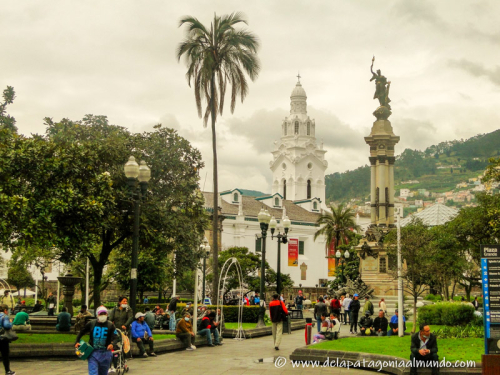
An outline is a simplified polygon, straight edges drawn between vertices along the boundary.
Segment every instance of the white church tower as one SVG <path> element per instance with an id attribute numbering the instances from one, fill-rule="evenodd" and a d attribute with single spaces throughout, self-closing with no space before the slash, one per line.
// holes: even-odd
<path id="1" fill-rule="evenodd" d="M 315 135 L 315 121 L 310 119 L 307 113 L 307 98 L 306 93 L 301 84 L 299 79 L 291 94 L 291 104 L 290 115 L 285 118 L 281 125 L 281 136 L 280 141 L 276 142 L 276 149 L 272 151 L 273 159 L 269 164 L 273 174 L 272 194 L 278 193 L 285 199 L 294 201 L 303 206 L 302 202 L 307 206 L 311 201 L 310 210 L 318 211 L 320 206 L 325 207 L 325 171 L 328 165 L 324 157 L 327 150 L 323 150 L 323 143 L 318 148 Z"/>

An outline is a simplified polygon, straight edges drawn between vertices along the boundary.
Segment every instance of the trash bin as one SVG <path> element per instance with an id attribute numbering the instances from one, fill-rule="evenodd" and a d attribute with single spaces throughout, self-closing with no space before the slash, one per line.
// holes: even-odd
<path id="1" fill-rule="evenodd" d="M 291 317 L 289 313 L 283 321 L 283 333 L 291 334 Z"/>

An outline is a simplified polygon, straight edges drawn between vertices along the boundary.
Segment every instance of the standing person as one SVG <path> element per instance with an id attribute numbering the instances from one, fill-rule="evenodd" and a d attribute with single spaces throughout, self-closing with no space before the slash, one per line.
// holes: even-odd
<path id="1" fill-rule="evenodd" d="M 16 331 L 20 331 L 31 330 L 31 325 L 29 320 L 29 316 L 25 308 L 16 314 L 13 323 L 12 322 L 13 326 L 12 329 Z"/>
<path id="2" fill-rule="evenodd" d="M 254 305 L 255 304 L 254 301 L 254 295 L 251 296 L 249 302 L 250 300 L 250 305 Z"/>
<path id="3" fill-rule="evenodd" d="M 305 299 L 301 290 L 300 291 L 299 289 L 298 294 L 295 298 L 295 303 L 296 309 L 301 310 L 303 310 L 303 302 Z"/>
<path id="4" fill-rule="evenodd" d="M 360 306 L 359 298 L 358 294 L 354 294 L 354 298 L 349 305 L 350 317 L 350 332 L 351 334 L 355 334 L 357 333 L 358 317 Z"/>
<path id="5" fill-rule="evenodd" d="M 48 312 L 48 316 L 54 316 L 54 310 L 57 302 L 55 297 L 51 291 L 47 299 Z"/>
<path id="6" fill-rule="evenodd" d="M 349 295 L 350 294 L 346 294 L 346 296 L 343 302 L 344 312 L 344 323 L 345 325 L 349 323 L 350 322 L 352 321 L 350 316 L 350 312 L 349 308 L 352 301 L 352 300 Z M 349 318 L 349 322 L 348 321 L 348 316 Z"/>
<path id="7" fill-rule="evenodd" d="M 330 303 L 330 313 L 332 313 L 336 316 L 339 316 L 340 312 L 341 304 L 340 306 L 340 301 L 338 300 L 336 295 L 334 295 Z"/>
<path id="8" fill-rule="evenodd" d="M 57 319 L 56 330 L 62 332 L 70 331 L 71 329 L 71 315 L 67 312 L 67 308 L 63 307 L 61 312 L 57 317 Z"/>
<path id="9" fill-rule="evenodd" d="M 322 323 L 321 317 L 324 313 L 325 317 L 328 316 L 327 306 L 324 302 L 323 297 L 319 297 L 319 302 L 316 303 L 314 309 L 314 316 L 317 322 L 317 329 L 318 333 L 320 332 L 321 328 L 321 321 Z"/>
<path id="10" fill-rule="evenodd" d="M 479 307 L 480 306 L 478 301 L 478 297 L 476 296 L 474 299 L 474 301 L 472 303 L 475 309 L 475 311 L 478 311 Z"/>
<path id="11" fill-rule="evenodd" d="M 153 330 L 156 322 L 156 318 L 154 313 L 151 312 L 149 307 L 146 307 L 145 309 L 145 313 L 144 320 L 149 327 L 151 331 Z M 137 320 L 137 317 L 136 318 Z"/>
<path id="12" fill-rule="evenodd" d="M 275 350 L 279 350 L 279 346 L 281 342 L 282 334 L 283 322 L 283 318 L 289 314 L 286 307 L 282 301 L 280 301 L 278 294 L 273 294 L 273 300 L 269 303 L 270 316 L 272 323 L 272 332 Z"/>
<path id="13" fill-rule="evenodd" d="M 5 290 L 4 292 L 4 296 L 2 298 L 1 303 L 2 305 L 6 305 L 10 313 L 13 310 L 14 306 L 14 301 L 12 297 L 10 294 L 9 290 Z"/>
<path id="14" fill-rule="evenodd" d="M 87 323 L 83 329 L 78 334 L 76 338 L 75 348 L 79 347 L 81 338 L 87 333 L 89 333 L 89 345 L 93 347 L 94 349 L 88 358 L 88 367 L 89 375 L 107 375 L 111 363 L 113 346 L 118 343 L 118 335 L 114 324 L 108 320 L 107 310 L 104 306 L 100 306 L 96 312 L 97 316 L 97 320 L 93 320 Z"/>
<path id="15" fill-rule="evenodd" d="M 368 311 L 370 316 L 373 315 L 374 311 L 373 303 L 369 300 L 369 296 L 367 294 L 365 297 L 365 303 L 363 309 L 363 314 L 366 314 Z"/>
<path id="16" fill-rule="evenodd" d="M 395 310 L 395 315 L 391 317 L 390 323 L 389 324 L 390 328 L 388 331 L 388 332 L 387 336 L 398 335 L 398 322 L 399 316 L 398 309 Z M 406 328 L 405 322 L 406 322 L 404 315 L 403 318 L 403 335 Z"/>
<path id="17" fill-rule="evenodd" d="M 15 375 L 15 372 L 10 370 L 10 361 L 9 354 L 10 356 L 9 344 L 9 340 L 0 340 L 0 351 L 6 375 Z M 4 330 L 8 330 L 12 329 L 12 325 L 8 315 L 9 311 L 8 305 L 2 304 L 0 308 L 1 312 L 0 313 L 0 322 L 1 326 Z"/>
<path id="18" fill-rule="evenodd" d="M 384 297 L 383 299 L 382 297 L 381 300 L 379 302 L 379 308 L 384 311 L 384 314 L 387 314 L 387 307 L 385 301 Z"/>
<path id="19" fill-rule="evenodd" d="M 148 304 L 149 302 L 149 300 L 147 296 L 145 296 L 143 300 L 143 304 Z"/>
<path id="20" fill-rule="evenodd" d="M 179 320 L 179 322 L 176 327 L 176 337 L 184 343 L 186 347 L 186 350 L 195 350 L 196 346 L 192 345 L 192 340 L 194 341 L 195 334 L 192 329 L 191 317 L 189 313 L 185 313 L 183 318 Z"/>
<path id="21" fill-rule="evenodd" d="M 283 292 L 280 296 L 280 298 L 281 302 L 285 303 L 285 298 Z"/>
<path id="22" fill-rule="evenodd" d="M 135 316 L 135 321 L 132 323 L 131 328 L 132 340 L 136 343 L 138 347 L 140 352 L 139 356 L 144 357 L 148 357 L 145 347 L 145 343 L 148 343 L 150 351 L 149 356 L 156 357 L 156 355 L 154 352 L 154 341 L 153 336 L 151 330 L 149 326 L 145 321 L 145 314 L 138 312 Z M 150 314 L 154 317 L 152 313 Z"/>
<path id="23" fill-rule="evenodd" d="M 125 297 L 118 297 L 119 306 L 114 307 L 111 311 L 109 315 L 109 319 L 115 326 L 124 331 L 126 331 L 134 320 L 133 311 L 128 305 L 128 299 Z"/>
<path id="24" fill-rule="evenodd" d="M 172 297 L 172 298 L 168 306 L 169 314 L 170 312 L 169 330 L 172 331 L 176 331 L 176 320 L 175 315 L 177 308 L 177 304 L 180 298 L 177 294 L 176 296 Z"/>
<path id="25" fill-rule="evenodd" d="M 244 299 L 244 303 L 246 306 L 250 306 L 250 302 L 249 299 L 247 295 L 245 295 Z"/>
<path id="26" fill-rule="evenodd" d="M 87 309 L 87 305 L 83 305 L 82 304 L 81 309 L 76 318 L 75 328 L 75 332 L 80 332 L 84 327 L 86 323 L 86 319 L 91 317 L 92 315 Z"/>
<path id="27" fill-rule="evenodd" d="M 254 304 L 256 305 L 260 305 L 260 300 L 259 293 L 257 292 L 255 292 L 254 300 Z"/>
<path id="28" fill-rule="evenodd" d="M 385 336 L 387 335 L 388 325 L 388 321 L 386 317 L 385 318 L 385 313 L 381 308 L 379 311 L 378 317 L 375 318 L 373 322 L 373 327 L 372 327 L 375 334 L 375 335 L 380 336 Z"/>
<path id="29" fill-rule="evenodd" d="M 432 371 L 432 375 L 439 375 L 439 362 L 437 340 L 436 336 L 430 332 L 430 327 L 427 325 L 422 323 L 419 327 L 420 331 L 414 334 L 411 339 L 411 353 L 410 360 L 413 365 L 413 361 L 431 362 Z M 417 367 L 411 366 L 410 373 L 412 375 L 417 375 Z"/>
<path id="30" fill-rule="evenodd" d="M 340 298 L 339 302 L 340 304 L 340 323 L 342 323 L 345 319 L 344 315 L 345 313 L 343 304 L 345 297 L 343 294 Z"/>

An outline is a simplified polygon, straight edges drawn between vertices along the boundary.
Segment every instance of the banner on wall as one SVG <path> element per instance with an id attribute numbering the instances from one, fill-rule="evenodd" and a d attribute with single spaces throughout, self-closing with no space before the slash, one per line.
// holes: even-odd
<path id="1" fill-rule="evenodd" d="M 299 244 L 299 240 L 297 239 L 288 239 L 288 266 L 291 266 L 298 267 L 298 260 Z"/>
<path id="2" fill-rule="evenodd" d="M 329 247 L 328 252 L 328 276 L 331 277 L 335 276 L 336 261 L 335 256 L 335 241 L 332 241 Z"/>

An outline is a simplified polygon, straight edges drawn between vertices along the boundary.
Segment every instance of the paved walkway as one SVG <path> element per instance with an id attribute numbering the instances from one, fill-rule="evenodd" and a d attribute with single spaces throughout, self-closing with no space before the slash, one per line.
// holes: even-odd
<path id="1" fill-rule="evenodd" d="M 305 346 L 304 330 L 297 330 L 290 335 L 284 334 L 279 351 L 274 350 L 271 336 L 239 341 L 232 339 L 225 339 L 223 346 L 211 348 L 207 347 L 201 347 L 194 351 L 180 351 L 158 355 L 158 358 L 134 359 L 128 362 L 130 368 L 129 375 L 158 373 L 179 374 L 185 373 L 200 374 L 223 374 L 227 375 L 252 374 L 277 374 L 356 375 L 367 374 L 367 371 L 332 368 L 293 368 L 289 361 L 289 356 L 295 348 Z M 14 360 L 11 367 L 19 375 L 56 375 L 61 374 L 82 375 L 87 374 L 87 362 L 75 359 L 63 361 L 55 360 Z M 287 362 L 282 368 L 277 368 L 274 361 L 277 356 L 282 356 L 286 358 Z M 341 336 L 348 336 L 348 326 L 341 326 Z M 259 363 L 258 359 L 264 359 L 264 363 Z"/>

